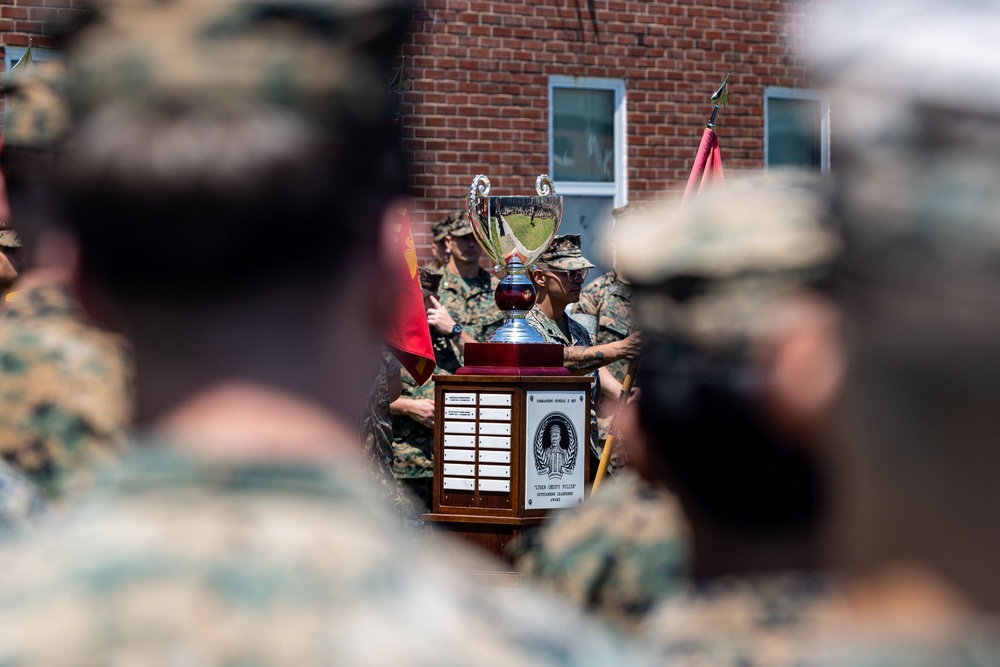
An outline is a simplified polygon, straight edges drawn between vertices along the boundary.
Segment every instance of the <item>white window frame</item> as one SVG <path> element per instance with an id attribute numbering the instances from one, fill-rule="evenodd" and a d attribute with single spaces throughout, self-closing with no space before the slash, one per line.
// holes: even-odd
<path id="1" fill-rule="evenodd" d="M 830 109 L 829 96 L 821 91 L 809 89 L 796 89 L 783 87 L 769 86 L 764 89 L 764 165 L 765 169 L 771 168 L 768 163 L 769 155 L 769 103 L 771 99 L 784 99 L 818 101 L 820 105 L 820 164 L 821 172 L 825 174 L 830 172 Z"/>
<path id="2" fill-rule="evenodd" d="M 627 112 L 624 80 L 587 77 L 550 76 L 548 94 L 548 131 L 549 137 L 548 160 L 549 173 L 554 175 L 552 148 L 554 144 L 553 138 L 554 124 L 554 88 L 571 89 L 610 90 L 614 92 L 614 149 L 616 154 L 614 181 L 610 183 L 604 182 L 554 181 L 557 194 L 573 196 L 596 196 L 613 197 L 614 207 L 624 206 L 627 202 L 627 180 L 626 124 Z"/>

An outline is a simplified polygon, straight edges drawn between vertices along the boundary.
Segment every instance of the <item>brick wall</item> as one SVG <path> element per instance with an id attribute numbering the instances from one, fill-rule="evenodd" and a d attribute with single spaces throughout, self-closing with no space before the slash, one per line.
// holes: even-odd
<path id="1" fill-rule="evenodd" d="M 414 87 L 403 95 L 405 134 L 416 165 L 414 185 L 419 207 L 412 217 L 418 251 L 425 257 L 430 243 L 429 220 L 461 205 L 475 173 L 488 173 L 501 193 L 532 193 L 535 175 L 548 170 L 548 76 L 555 75 L 622 79 L 626 81 L 628 200 L 643 201 L 682 190 L 711 107 L 708 98 L 729 71 L 731 106 L 721 111 L 717 126 L 727 173 L 763 167 L 763 93 L 765 86 L 810 87 L 808 63 L 795 54 L 812 0 L 424 0 L 403 58 Z M 39 48 L 50 46 L 43 22 L 65 18 L 81 4 L 80 0 L 16 0 L 0 3 L 0 46 L 27 47 L 29 34 Z"/>
<path id="2" fill-rule="evenodd" d="M 51 47 L 51 41 L 46 34 L 46 25 L 58 21 L 68 19 L 70 14 L 79 10 L 73 9 L 82 3 L 78 0 L 15 0 L 8 2 L 0 2 L 0 46 L 27 47 L 30 36 L 35 45 L 42 48 Z"/>
<path id="3" fill-rule="evenodd" d="M 731 105 L 720 112 L 717 127 L 727 172 L 763 168 L 763 95 L 765 86 L 810 87 L 808 63 L 794 54 L 811 2 L 788 0 L 426 0 L 405 53 L 405 67 L 414 81 L 412 89 L 403 95 L 406 137 L 417 167 L 413 182 L 421 211 L 414 216 L 415 241 L 424 255 L 430 242 L 429 219 L 460 206 L 475 173 L 487 173 L 505 194 L 532 193 L 535 175 L 548 170 L 548 76 L 555 75 L 622 79 L 626 80 L 628 201 L 644 201 L 683 189 L 704 125 L 711 112 L 710 95 L 730 71 Z"/>

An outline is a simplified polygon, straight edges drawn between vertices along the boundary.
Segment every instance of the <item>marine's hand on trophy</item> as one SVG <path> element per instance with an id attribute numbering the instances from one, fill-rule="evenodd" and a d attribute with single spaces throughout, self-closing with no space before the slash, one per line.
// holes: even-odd
<path id="1" fill-rule="evenodd" d="M 456 322 L 450 314 L 439 302 L 434 296 L 430 296 L 432 307 L 427 309 L 427 318 L 429 326 L 443 335 L 448 335 L 452 334 Z"/>

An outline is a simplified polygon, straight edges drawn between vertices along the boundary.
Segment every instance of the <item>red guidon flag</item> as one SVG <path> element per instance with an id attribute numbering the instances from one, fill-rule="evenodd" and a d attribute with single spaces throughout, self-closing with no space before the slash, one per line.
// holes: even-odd
<path id="1" fill-rule="evenodd" d="M 686 186 L 682 201 L 686 199 L 697 191 L 699 192 L 708 184 L 724 184 L 724 179 L 721 154 L 717 135 L 712 127 L 707 127 L 704 131 L 695 161 Z"/>
<path id="2" fill-rule="evenodd" d="M 395 315 L 386 339 L 386 343 L 394 355 L 420 386 L 424 384 L 434 372 L 435 360 L 417 268 L 417 259 L 408 211 L 401 207 L 398 211 L 399 219 L 393 225 L 395 244 L 395 256 L 399 264 L 399 285 Z"/>

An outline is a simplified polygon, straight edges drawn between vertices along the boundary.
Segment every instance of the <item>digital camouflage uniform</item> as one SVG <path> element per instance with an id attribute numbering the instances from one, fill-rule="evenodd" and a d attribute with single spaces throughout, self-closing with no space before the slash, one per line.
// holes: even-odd
<path id="1" fill-rule="evenodd" d="M 91 462 L 108 460 L 120 454 L 132 415 L 132 363 L 130 350 L 123 338 L 99 328 L 89 322 L 68 287 L 50 284 L 15 292 L 7 307 L 0 314 L 0 452 L 5 460 L 25 472 L 52 496 L 66 492 L 76 474 L 86 470 Z"/>
<path id="2" fill-rule="evenodd" d="M 620 279 L 616 271 L 609 271 L 593 281 L 582 290 L 579 302 L 573 307 L 573 314 L 589 315 L 597 318 L 596 344 L 600 345 L 622 340 L 635 330 L 632 314 L 632 294 L 630 286 Z M 619 381 L 623 381 L 630 361 L 623 359 L 608 365 L 609 370 Z"/>
<path id="3" fill-rule="evenodd" d="M 442 270 L 442 278 L 438 292 L 438 298 L 440 303 L 475 341 L 484 343 L 491 334 L 503 324 L 504 317 L 495 303 L 495 290 L 500 281 L 481 267 L 474 278 L 466 279 L 454 274 L 445 266 Z M 473 234 L 467 216 L 453 215 L 448 219 L 454 219 L 448 231 L 448 235 L 457 236 Z"/>
<path id="4" fill-rule="evenodd" d="M 34 280 L 29 287 L 9 293 L 6 307 L 0 313 L 0 454 L 9 464 L 23 471 L 50 496 L 63 496 L 73 483 L 84 483 L 91 463 L 109 460 L 120 453 L 133 412 L 133 364 L 129 344 L 120 336 L 95 326 L 86 316 L 69 286 L 61 282 Z M 30 47 L 5 81 L 6 102 L 4 112 L 4 146 L 48 152 L 56 148 L 69 128 L 69 104 L 65 90 L 65 67 L 58 60 L 34 63 Z"/>
<path id="5" fill-rule="evenodd" d="M 585 327 L 565 313 L 564 318 L 569 335 L 563 332 L 562 328 L 535 306 L 525 315 L 525 320 L 541 334 L 546 342 L 560 344 L 566 347 L 589 347 L 594 345 L 589 332 Z M 547 266 L 552 269 L 568 271 L 595 267 L 582 254 L 579 235 L 561 235 L 554 238 L 546 250 L 535 263 L 540 266 Z M 592 391 L 591 422 L 591 452 L 599 463 L 601 455 L 601 435 L 596 416 L 596 404 L 601 394 L 600 382 L 597 370 L 592 373 L 594 380 Z M 591 468 L 596 474 L 596 464 Z M 609 465 L 609 470 L 617 467 Z"/>
<path id="6" fill-rule="evenodd" d="M 773 307 L 787 296 L 800 296 L 812 280 L 828 275 L 840 243 L 826 224 L 819 180 L 811 174 L 774 170 L 756 177 L 727 182 L 726 186 L 687 200 L 681 208 L 675 203 L 654 209 L 619 226 L 617 234 L 618 266 L 635 288 L 634 311 L 646 345 L 658 344 L 644 369 L 670 377 L 678 385 L 691 366 L 707 358 L 745 359 L 773 326 Z M 837 597 L 827 578 L 813 573 L 763 573 L 751 571 L 735 576 L 722 572 L 702 578 L 655 610 L 644 628 L 662 664 L 754 667 L 804 664 L 798 645 L 828 621 L 828 607 Z M 693 492 L 692 507 L 711 517 L 710 500 L 699 500 L 708 490 Z M 676 292 L 678 275 L 698 279 L 698 289 Z M 683 365 L 663 349 L 690 350 Z M 726 473 L 710 470 L 704 474 L 753 474 L 741 464 Z M 750 524 L 741 527 L 750 537 L 760 527 Z M 682 489 L 687 480 L 677 471 L 675 482 Z M 808 532 L 813 525 L 793 529 Z M 726 549 L 721 540 L 713 548 Z"/>
<path id="7" fill-rule="evenodd" d="M 496 589 L 468 583 L 455 572 L 484 565 L 452 544 L 440 552 L 402 537 L 362 471 L 305 464 L 211 463 L 170 453 L 164 443 L 136 445 L 134 455 L 80 504 L 27 539 L 0 548 L 4 572 L 0 587 L 0 664 L 57 666 L 90 664 L 197 665 L 336 665 L 340 667 L 594 666 L 641 664 L 610 635 L 572 610 L 526 589 Z"/>
<path id="8" fill-rule="evenodd" d="M 402 519 L 407 522 L 413 512 L 408 499 L 401 495 L 401 491 L 393 473 L 394 464 L 393 441 L 393 421 L 389 405 L 388 384 L 388 377 L 400 370 L 400 365 L 389 352 L 383 351 L 377 377 L 370 390 L 363 409 L 359 432 L 364 458 L 368 464 L 370 475 L 380 488 L 383 498 L 395 504 Z"/>
<path id="9" fill-rule="evenodd" d="M 603 485 L 583 506 L 561 513 L 534 534 L 516 561 L 518 569 L 538 584 L 628 629 L 633 629 L 655 604 L 675 594 L 687 580 L 688 572 L 687 534 L 681 510 L 675 497 L 663 487 L 648 484 L 631 471 L 624 471 L 611 482 Z"/>
<path id="10" fill-rule="evenodd" d="M 833 604 L 838 597 L 837 590 L 829 579 L 818 575 L 789 572 L 713 579 L 703 584 L 689 586 L 657 608 L 644 624 L 643 630 L 655 643 L 656 660 L 661 664 L 691 667 L 790 667 L 809 664 L 809 655 L 803 655 L 802 647 L 817 639 L 832 624 L 840 621 L 841 615 Z"/>

